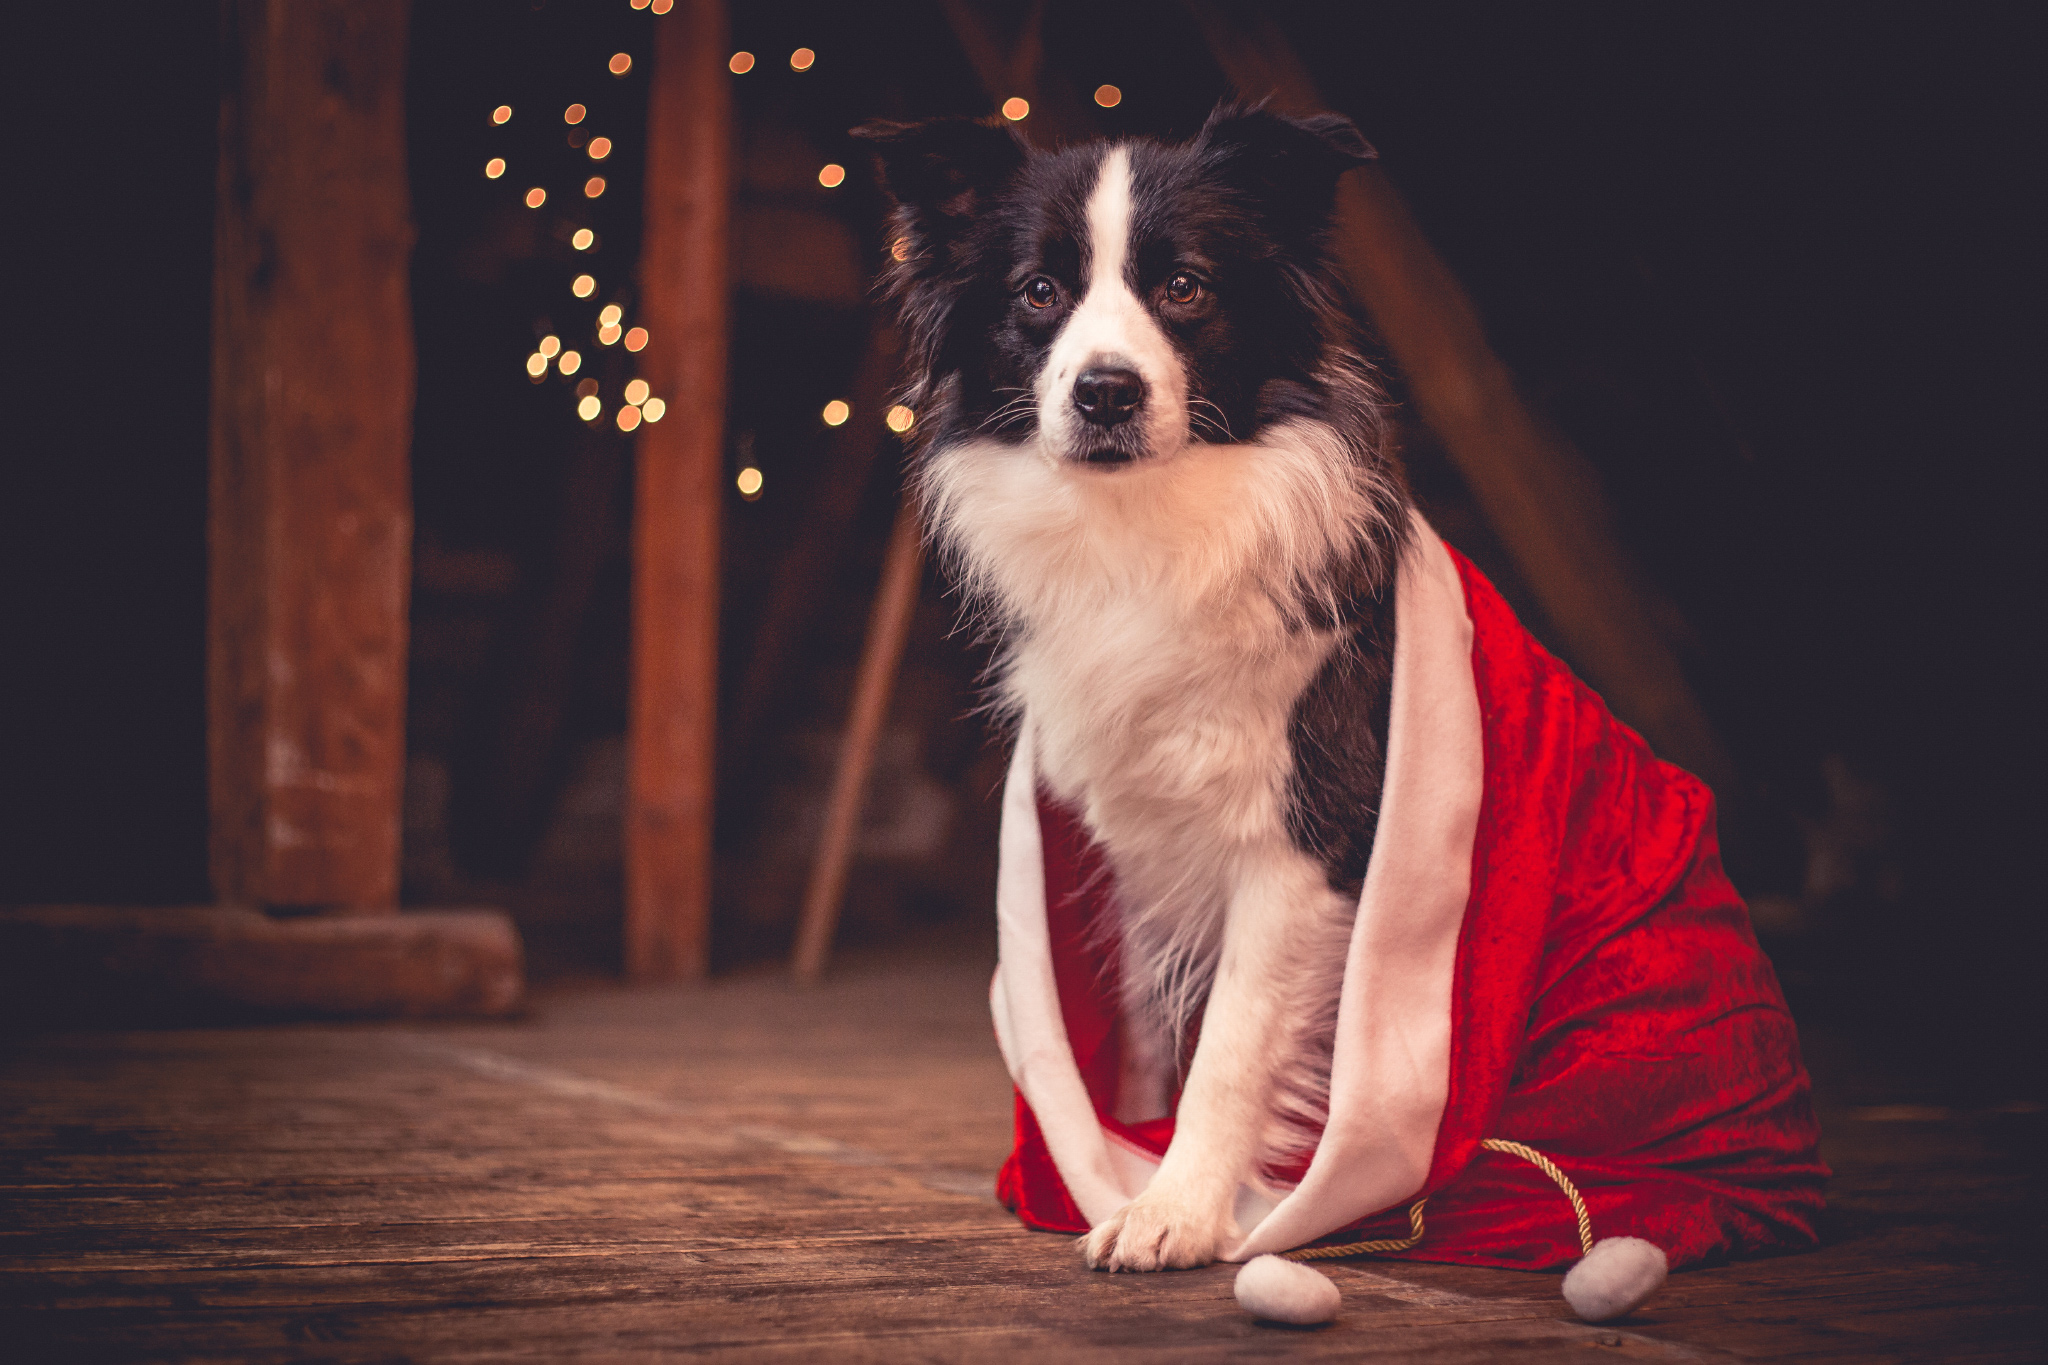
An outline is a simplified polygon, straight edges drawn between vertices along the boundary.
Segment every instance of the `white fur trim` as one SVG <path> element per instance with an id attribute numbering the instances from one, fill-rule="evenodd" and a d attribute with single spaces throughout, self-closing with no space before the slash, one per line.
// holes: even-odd
<path id="1" fill-rule="evenodd" d="M 1235 1260 L 1300 1245 L 1413 1195 L 1425 1183 L 1448 1090 L 1452 987 L 1458 938 L 1469 895 L 1471 860 L 1483 787 L 1482 728 L 1471 662 L 1472 628 L 1455 566 L 1437 536 L 1417 516 L 1415 548 L 1400 568 L 1388 759 L 1380 818 L 1346 964 L 1332 1066 L 1328 1123 L 1304 1180 L 1227 1258 Z"/>
<path id="2" fill-rule="evenodd" d="M 1341 1294 L 1336 1284 L 1327 1276 L 1306 1265 L 1268 1254 L 1257 1256 L 1243 1266 L 1234 1280 L 1234 1294 L 1240 1306 L 1255 1317 L 1297 1325 L 1314 1325 L 1333 1320 L 1341 1305 Z"/>
<path id="3" fill-rule="evenodd" d="M 1565 1276 L 1561 1292 L 1578 1316 L 1586 1322 L 1602 1322 L 1634 1312 L 1662 1286 L 1668 1274 L 1668 1261 L 1661 1247 L 1635 1237 L 1613 1237 L 1600 1240 Z"/>
<path id="4" fill-rule="evenodd" d="M 991 991 L 999 1042 L 1014 1082 L 1031 1106 L 1067 1188 L 1091 1225 L 1109 1216 L 1143 1188 L 1126 1186 L 1120 1177 L 1071 1051 L 1059 1004 L 1045 911 L 1043 862 L 1029 719 L 1020 731 L 1003 799 L 997 903 L 1000 965 Z"/>

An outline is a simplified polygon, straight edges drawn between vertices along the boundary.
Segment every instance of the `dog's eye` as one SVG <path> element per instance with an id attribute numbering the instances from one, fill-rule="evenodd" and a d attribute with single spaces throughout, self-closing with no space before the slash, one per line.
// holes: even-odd
<path id="1" fill-rule="evenodd" d="M 1022 296 L 1031 307 L 1040 309 L 1049 307 L 1058 301 L 1058 291 L 1051 281 L 1041 275 L 1032 279 L 1023 287 Z"/>
<path id="2" fill-rule="evenodd" d="M 1201 282 L 1189 273 L 1181 272 L 1170 278 L 1166 286 L 1166 295 L 1169 301 L 1178 304 L 1192 303 L 1202 292 Z"/>

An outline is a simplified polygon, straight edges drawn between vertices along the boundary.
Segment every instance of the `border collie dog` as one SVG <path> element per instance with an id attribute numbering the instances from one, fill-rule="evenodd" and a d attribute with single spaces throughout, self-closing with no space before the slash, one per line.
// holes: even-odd
<path id="1" fill-rule="evenodd" d="M 865 126 L 896 204 L 890 285 L 908 335 L 918 488 L 932 534 L 973 616 L 1002 641 L 997 700 L 1031 732 L 1041 786 L 1079 813 L 1113 874 L 1126 1033 L 1118 1118 L 1136 1122 L 1167 1113 L 1179 1088 L 1176 1135 L 1147 1191 L 1081 1240 L 1089 1266 L 1137 1270 L 1205 1265 L 1233 1244 L 1236 1194 L 1301 1161 L 1325 1115 L 1332 1041 L 1346 948 L 1375 829 L 1388 729 L 1395 575 L 1409 535 L 1409 492 L 1386 447 L 1381 394 L 1364 352 L 1364 329 L 1326 252 L 1337 177 L 1375 154 L 1350 122 L 1334 115 L 1295 121 L 1255 107 L 1223 105 L 1186 144 L 1125 140 L 1034 152 L 1005 129 L 962 120 Z"/>

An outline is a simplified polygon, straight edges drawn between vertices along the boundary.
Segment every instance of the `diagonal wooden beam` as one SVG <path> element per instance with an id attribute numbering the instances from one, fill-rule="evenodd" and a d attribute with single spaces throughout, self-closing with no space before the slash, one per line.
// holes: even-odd
<path id="1" fill-rule="evenodd" d="M 1569 660 L 1602 693 L 1618 716 L 1642 732 L 1659 754 L 1694 771 L 1727 798 L 1737 791 L 1734 765 L 1651 618 L 1613 533 L 1596 473 L 1571 443 L 1537 417 L 1520 396 L 1511 372 L 1490 347 L 1479 313 L 1453 273 L 1429 244 L 1397 190 L 1379 167 L 1369 166 L 1339 182 L 1336 254 L 1408 381 L 1414 400 L 1534 594 Z M 1217 63 L 1241 93 L 1296 116 L 1327 108 L 1307 68 L 1272 18 L 1189 0 Z"/>

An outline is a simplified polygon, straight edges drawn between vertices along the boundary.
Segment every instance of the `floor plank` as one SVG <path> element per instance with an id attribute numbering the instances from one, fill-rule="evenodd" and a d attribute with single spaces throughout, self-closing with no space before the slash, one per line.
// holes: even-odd
<path id="1" fill-rule="evenodd" d="M 1101 1276 L 1078 1266 L 1069 1239 L 1025 1232 L 989 1198 L 990 1174 L 1009 1145 L 1008 1087 L 985 1024 L 986 961 L 942 955 L 854 960 L 826 988 L 804 992 L 766 975 L 669 990 L 580 987 L 544 997 L 530 1019 L 492 1025 L 287 1027 L 18 1037 L 0 1051 L 0 1333 L 9 1359 L 434 1360 L 719 1357 L 754 1360 L 1501 1360 L 2039 1360 L 2043 1343 L 2038 1309 L 2040 1185 L 2023 1153 L 2040 1145 L 2040 1113 L 1948 1114 L 1924 1123 L 1828 1114 L 1834 1185 L 1831 1243 L 1817 1253 L 1680 1274 L 1644 1312 L 1616 1327 L 1576 1323 L 1557 1294 L 1557 1277 L 1413 1263 L 1349 1263 L 1329 1268 L 1347 1296 L 1337 1323 L 1308 1333 L 1255 1324 L 1234 1306 L 1228 1268 L 1152 1277 Z"/>

